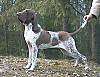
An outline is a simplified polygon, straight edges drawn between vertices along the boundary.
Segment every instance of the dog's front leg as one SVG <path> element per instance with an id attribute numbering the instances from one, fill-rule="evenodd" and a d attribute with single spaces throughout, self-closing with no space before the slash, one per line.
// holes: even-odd
<path id="1" fill-rule="evenodd" d="M 28 43 L 27 42 L 28 46 L 29 55 L 28 58 L 28 62 L 26 66 L 23 68 L 27 69 L 30 68 L 30 67 L 32 63 L 32 46 Z"/>
<path id="2" fill-rule="evenodd" d="M 36 45 L 32 45 L 32 52 L 31 50 L 32 54 L 31 60 L 32 59 L 31 61 L 33 62 L 31 62 L 32 64 L 29 70 L 33 70 L 35 68 L 37 61 L 37 59 L 38 49 Z"/>

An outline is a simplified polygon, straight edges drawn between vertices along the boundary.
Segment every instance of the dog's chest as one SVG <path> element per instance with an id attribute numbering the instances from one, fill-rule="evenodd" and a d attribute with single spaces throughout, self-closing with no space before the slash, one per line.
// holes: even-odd
<path id="1" fill-rule="evenodd" d="M 37 34 L 32 31 L 32 29 L 28 29 L 26 28 L 24 32 L 24 36 L 27 43 L 28 41 L 32 43 L 36 43 L 36 41 L 39 37 L 40 33 L 37 33 Z"/>

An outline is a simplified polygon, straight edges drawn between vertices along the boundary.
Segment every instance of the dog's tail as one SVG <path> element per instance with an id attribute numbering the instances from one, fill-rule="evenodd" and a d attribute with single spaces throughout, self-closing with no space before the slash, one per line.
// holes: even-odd
<path id="1" fill-rule="evenodd" d="M 83 29 L 81 28 L 80 26 L 77 30 L 71 33 L 69 33 L 71 36 L 76 34 L 81 30 Z"/>
<path id="2" fill-rule="evenodd" d="M 87 23 L 86 19 L 83 24 L 81 25 L 83 26 L 81 26 L 75 31 L 71 33 L 69 33 L 71 36 L 76 34 L 81 30 L 84 28 Z"/>

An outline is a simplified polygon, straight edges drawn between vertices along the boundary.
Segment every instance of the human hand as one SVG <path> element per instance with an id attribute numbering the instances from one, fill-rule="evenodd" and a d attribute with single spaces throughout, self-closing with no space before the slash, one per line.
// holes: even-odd
<path id="1" fill-rule="evenodd" d="M 85 20 L 89 22 L 94 18 L 92 14 L 88 14 L 90 15 L 85 15 L 84 17 L 84 21 Z"/>

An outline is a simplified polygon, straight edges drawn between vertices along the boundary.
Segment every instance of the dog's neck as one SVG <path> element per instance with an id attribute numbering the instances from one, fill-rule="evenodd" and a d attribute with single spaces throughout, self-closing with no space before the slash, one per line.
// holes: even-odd
<path id="1" fill-rule="evenodd" d="M 31 30 L 32 32 L 32 25 L 33 27 L 32 23 L 29 23 L 29 25 L 25 25 L 25 31 L 27 31 Z"/>
<path id="2" fill-rule="evenodd" d="M 28 25 L 25 25 L 25 31 L 33 31 L 34 33 L 38 33 L 44 30 L 41 27 L 39 24 L 37 24 L 37 27 L 33 27 L 32 23 L 29 23 Z M 37 29 L 35 29 L 38 28 L 39 29 L 39 31 L 36 31 Z M 36 31 L 36 32 L 35 32 Z"/>

